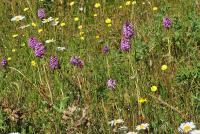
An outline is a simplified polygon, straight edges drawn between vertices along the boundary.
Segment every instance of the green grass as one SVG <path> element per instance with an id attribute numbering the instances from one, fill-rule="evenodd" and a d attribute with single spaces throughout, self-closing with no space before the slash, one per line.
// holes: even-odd
<path id="1" fill-rule="evenodd" d="M 154 0 L 138 1 L 135 5 L 125 6 L 126 1 L 121 0 L 83 1 L 75 1 L 75 3 L 71 8 L 67 0 L 54 0 L 54 2 L 47 0 L 43 2 L 27 0 L 12 0 L 12 2 L 5 0 L 1 0 L 0 5 L 0 58 L 7 58 L 11 57 L 6 68 L 2 67 L 0 69 L 0 133 L 19 132 L 24 134 L 41 133 L 92 133 L 90 134 L 114 133 L 114 128 L 119 134 L 119 126 L 127 126 L 129 131 L 136 131 L 134 126 L 144 123 L 149 123 L 149 130 L 139 133 L 170 134 L 178 133 L 178 128 L 181 123 L 188 121 L 193 121 L 198 129 L 200 126 L 200 59 L 200 2 L 197 0 L 170 0 L 160 1 Z M 122 25 L 127 20 L 133 24 L 136 35 L 131 41 L 132 49 L 128 52 L 122 52 L 120 49 L 120 44 Z M 55 39 L 55 43 L 45 44 L 46 52 L 44 58 L 39 58 L 35 57 L 34 53 L 28 46 L 27 39 L 32 36 L 43 42 L 48 39 Z M 65 22 L 66 26 L 62 27 L 59 25 L 54 27 L 49 23 L 43 25 L 37 15 L 37 8 L 45 8 L 47 17 L 59 18 L 60 23 Z M 61 68 L 57 70 L 53 71 L 49 69 L 49 59 L 52 54 L 58 56 Z M 86 63 L 82 69 L 74 67 L 70 64 L 70 58 L 75 55 L 79 56 Z M 120 118 L 124 120 L 124 124 L 113 128 L 109 126 L 108 121 Z M 115 79 L 117 83 L 116 89 L 112 91 L 107 87 L 106 83 L 109 78 Z M 162 20 L 167 15 L 172 21 L 172 25 L 168 30 L 163 27 Z M 25 15 L 27 19 L 17 22 L 11 22 L 10 19 L 17 15 Z M 105 44 L 109 44 L 110 50 L 108 54 L 104 54 L 100 51 Z M 19 29 L 20 26 L 33 23 L 37 23 L 36 27 L 31 26 L 24 29 Z M 105 22 L 106 18 L 111 18 L 113 25 L 109 28 Z M 163 63 L 169 67 L 165 72 L 160 69 Z M 159 88 L 156 92 L 151 92 L 151 86 L 155 85 Z M 101 2 L 101 7 L 97 9 L 93 7 L 96 2 Z M 78 32 L 83 31 L 85 40 L 81 40 Z M 140 104 L 138 98 L 146 98 L 147 102 Z M 56 47 L 66 47 L 65 51 L 56 51 Z M 33 60 L 37 63 L 36 67 L 30 66 Z M 86 8 L 84 12 L 79 11 L 80 7 Z M 73 17 L 79 17 L 79 21 L 75 22 Z M 16 33 L 20 36 L 14 38 L 11 36 Z M 39 28 L 42 28 L 44 32 L 38 33 Z M 25 12 L 22 10 L 26 7 L 30 9 Z M 77 29 L 79 25 L 83 26 L 82 30 Z M 153 7 L 158 7 L 157 11 L 152 10 Z M 99 16 L 93 17 L 94 12 Z M 96 36 L 101 37 L 96 40 Z M 16 48 L 16 52 L 11 51 Z M 21 45 L 25 42 L 25 46 Z M 121 9 L 118 7 L 122 5 Z"/>

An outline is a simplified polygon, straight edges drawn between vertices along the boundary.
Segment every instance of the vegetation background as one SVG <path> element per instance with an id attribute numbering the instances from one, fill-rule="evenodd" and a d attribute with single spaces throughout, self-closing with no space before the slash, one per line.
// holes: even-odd
<path id="1" fill-rule="evenodd" d="M 27 133 L 89 133 L 93 134 L 112 133 L 123 133 L 117 128 L 121 126 L 112 127 L 107 123 L 114 119 L 123 119 L 129 131 L 135 131 L 135 126 L 144 122 L 150 125 L 148 130 L 140 133 L 169 134 L 178 133 L 178 128 L 181 122 L 190 121 L 195 122 L 197 127 L 200 127 L 200 45 L 200 2 L 196 0 L 139 0 L 130 4 L 122 0 L 80 0 L 71 5 L 72 1 L 64 0 L 56 0 L 52 1 L 48 0 L 41 1 L 37 0 L 0 0 L 0 58 L 9 58 L 7 68 L 1 67 L 0 72 L 0 133 L 16 132 Z M 120 49 L 120 44 L 122 25 L 127 21 L 131 22 L 134 26 L 135 36 L 131 41 L 132 49 L 128 52 L 122 52 Z M 37 58 L 28 46 L 27 41 L 33 36 L 44 42 L 48 39 L 55 39 L 53 43 L 45 44 L 46 52 L 44 58 Z M 37 17 L 37 11 L 40 7 L 45 9 L 46 17 L 59 18 L 59 24 L 53 27 L 50 23 L 42 24 L 41 20 Z M 74 67 L 70 64 L 70 57 L 77 54 L 86 63 L 82 69 Z M 61 68 L 53 71 L 49 69 L 49 59 L 52 54 L 58 56 Z M 172 26 L 168 29 L 164 28 L 162 23 L 163 17 L 169 17 L 172 21 Z M 107 87 L 106 83 L 109 78 L 116 79 L 116 89 L 111 90 Z M 10 19 L 17 15 L 23 15 L 27 18 L 18 22 L 11 22 Z M 103 54 L 101 50 L 106 43 L 110 49 L 109 54 Z M 155 93 L 150 90 L 153 84 L 159 88 Z M 108 17 L 112 20 L 110 28 L 105 22 Z M 65 51 L 56 51 L 56 47 L 66 47 Z M 167 65 L 167 71 L 161 71 L 161 65 Z M 20 26 L 29 24 L 31 26 L 20 30 Z M 98 8 L 93 7 L 98 1 L 102 5 Z M 142 98 L 148 100 L 143 103 L 137 100 Z M 31 61 L 35 61 L 37 66 L 32 66 Z M 79 18 L 79 21 L 74 21 L 75 16 Z M 23 11 L 25 7 L 30 9 L 26 11 Z M 38 34 L 38 29 L 44 30 Z M 65 26 L 61 26 L 60 23 L 65 23 Z M 13 38 L 14 33 L 19 35 Z M 32 27 L 32 23 L 37 25 Z M 153 10 L 154 6 L 158 9 Z M 93 14 L 97 14 L 96 18 Z M 78 26 L 82 25 L 82 29 Z"/>

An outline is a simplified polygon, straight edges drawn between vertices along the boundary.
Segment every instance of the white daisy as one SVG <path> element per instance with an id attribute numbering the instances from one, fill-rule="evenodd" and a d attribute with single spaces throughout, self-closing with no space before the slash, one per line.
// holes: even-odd
<path id="1" fill-rule="evenodd" d="M 63 47 L 57 47 L 56 50 L 59 51 L 63 51 L 67 48 Z"/>
<path id="2" fill-rule="evenodd" d="M 149 125 L 148 123 L 143 123 L 141 124 L 136 126 L 136 130 L 139 130 L 137 131 L 142 130 L 148 129 Z"/>
<path id="3" fill-rule="evenodd" d="M 189 133 L 192 134 L 200 134 L 200 130 L 193 130 Z"/>
<path id="4" fill-rule="evenodd" d="M 51 43 L 56 41 L 53 39 L 48 39 L 50 40 L 46 40 L 45 43 L 48 43 L 46 44 Z"/>
<path id="5" fill-rule="evenodd" d="M 178 127 L 179 132 L 187 133 L 191 131 L 192 129 L 196 128 L 196 127 L 193 122 L 184 122 L 186 123 L 182 123 L 179 127 L 179 129 Z"/>
<path id="6" fill-rule="evenodd" d="M 15 17 L 11 18 L 11 21 L 20 21 L 26 18 L 24 17 L 26 16 L 19 15 L 17 16 L 13 16 Z"/>

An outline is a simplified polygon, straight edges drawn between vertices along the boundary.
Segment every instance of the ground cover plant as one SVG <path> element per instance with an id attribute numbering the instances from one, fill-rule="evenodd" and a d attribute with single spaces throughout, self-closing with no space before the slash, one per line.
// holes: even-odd
<path id="1" fill-rule="evenodd" d="M 52 0 L 0 0 L 0 58 L 1 62 L 0 71 L 0 133 L 41 134 L 74 134 L 78 133 L 87 134 L 107 134 L 111 133 L 122 134 L 175 134 L 181 133 L 200 134 L 200 98 L 200 0 L 141 0 L 133 1 L 121 0 Z"/>

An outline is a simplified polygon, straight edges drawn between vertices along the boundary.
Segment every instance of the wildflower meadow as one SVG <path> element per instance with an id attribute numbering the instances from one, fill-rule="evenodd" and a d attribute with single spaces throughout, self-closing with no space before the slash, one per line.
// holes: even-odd
<path id="1" fill-rule="evenodd" d="M 0 0 L 0 134 L 200 134 L 200 0 L 73 0 Z"/>

